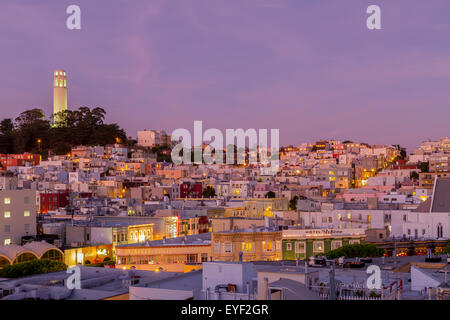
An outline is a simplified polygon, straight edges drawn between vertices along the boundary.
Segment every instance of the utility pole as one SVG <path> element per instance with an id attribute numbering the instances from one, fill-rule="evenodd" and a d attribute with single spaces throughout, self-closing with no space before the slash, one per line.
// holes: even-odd
<path id="1" fill-rule="evenodd" d="M 336 300 L 336 295 L 335 276 L 335 272 L 334 265 L 332 265 L 330 270 L 329 273 L 330 280 L 329 281 L 329 300 Z"/>

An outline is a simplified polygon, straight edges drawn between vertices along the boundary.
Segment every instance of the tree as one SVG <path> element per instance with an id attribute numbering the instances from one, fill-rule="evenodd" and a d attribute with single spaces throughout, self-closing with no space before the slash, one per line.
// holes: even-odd
<path id="1" fill-rule="evenodd" d="M 0 134 L 5 135 L 13 134 L 14 126 L 12 119 L 8 118 L 6 118 L 0 122 Z"/>
<path id="2" fill-rule="evenodd" d="M 294 196 L 294 198 L 289 201 L 289 206 L 290 210 L 296 210 L 297 208 L 297 202 L 299 198 L 298 196 Z"/>
<path id="3" fill-rule="evenodd" d="M 419 168 L 423 174 L 425 171 L 425 173 L 429 172 L 429 162 L 422 162 L 419 164 Z"/>
<path id="4" fill-rule="evenodd" d="M 266 193 L 265 198 L 275 198 L 276 196 L 274 192 L 272 191 L 270 191 Z"/>
<path id="5" fill-rule="evenodd" d="M 216 196 L 216 194 L 215 189 L 211 186 L 207 186 L 203 191 L 203 197 L 206 198 L 212 198 Z"/>
<path id="6" fill-rule="evenodd" d="M 411 171 L 410 178 L 411 180 L 415 180 L 419 179 L 419 174 L 417 172 L 413 171 L 412 173 Z"/>

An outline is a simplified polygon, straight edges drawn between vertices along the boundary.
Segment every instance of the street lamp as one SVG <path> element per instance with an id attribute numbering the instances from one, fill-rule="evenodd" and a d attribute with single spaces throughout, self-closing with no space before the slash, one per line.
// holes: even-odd
<path id="1" fill-rule="evenodd" d="M 39 137 L 37 140 L 39 151 L 41 151 L 41 143 L 42 141 Z"/>

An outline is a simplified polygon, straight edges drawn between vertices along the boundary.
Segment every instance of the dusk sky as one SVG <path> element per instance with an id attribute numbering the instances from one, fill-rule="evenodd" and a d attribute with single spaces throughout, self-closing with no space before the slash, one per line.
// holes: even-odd
<path id="1" fill-rule="evenodd" d="M 130 136 L 136 137 L 136 131 L 146 129 L 163 129 L 169 132 L 177 128 L 193 129 L 193 120 L 203 120 L 203 128 L 279 128 L 281 145 L 293 144 L 325 138 L 346 139 L 378 144 L 400 144 L 412 149 L 423 141 L 450 135 L 450 0 L 342 0 L 107 0 L 2 0 L 0 6 L 0 118 L 17 117 L 20 112 L 32 107 L 43 108 L 49 117 L 52 111 L 52 75 L 54 69 L 66 69 L 70 109 L 82 106 L 103 107 L 107 112 L 107 121 L 119 123 Z M 366 8 L 372 4 L 381 6 L 382 30 L 368 30 L 366 26 Z M 81 6 L 81 30 L 67 30 L 66 25 L 66 8 L 72 4 Z"/>

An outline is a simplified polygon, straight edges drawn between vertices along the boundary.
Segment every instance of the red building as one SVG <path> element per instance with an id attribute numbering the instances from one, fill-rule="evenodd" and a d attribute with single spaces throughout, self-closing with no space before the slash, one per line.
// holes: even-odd
<path id="1" fill-rule="evenodd" d="M 69 203 L 69 191 L 55 191 L 51 192 L 45 192 L 40 194 L 40 208 L 39 212 L 42 213 L 46 213 L 49 211 L 56 210 L 56 209 L 65 207 L 70 204 Z"/>
<path id="2" fill-rule="evenodd" d="M 23 154 L 0 154 L 0 164 L 1 164 L 3 168 L 7 169 L 9 167 L 20 166 L 24 166 L 28 164 L 34 166 L 39 165 L 41 159 L 41 155 L 37 154 L 32 154 L 27 153 Z"/>
<path id="3" fill-rule="evenodd" d="M 203 190 L 202 183 L 192 183 L 186 182 L 181 184 L 180 185 L 180 198 L 202 198 Z"/>

